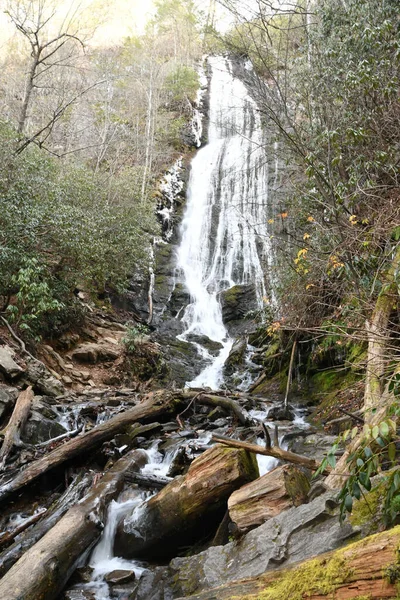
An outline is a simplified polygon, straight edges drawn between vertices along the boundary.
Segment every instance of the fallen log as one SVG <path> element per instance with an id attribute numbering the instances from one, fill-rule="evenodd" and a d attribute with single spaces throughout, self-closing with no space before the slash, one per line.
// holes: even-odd
<path id="1" fill-rule="evenodd" d="M 133 473 L 126 476 L 126 481 L 130 483 L 137 484 L 140 486 L 145 487 L 152 489 L 162 489 L 171 482 L 171 478 L 149 474 L 147 475 L 139 473 Z"/>
<path id="2" fill-rule="evenodd" d="M 120 413 L 106 422 L 69 441 L 22 469 L 16 477 L 0 486 L 0 501 L 5 499 L 49 470 L 78 455 L 82 452 L 89 450 L 108 440 L 126 426 L 144 419 L 154 419 L 170 410 L 176 410 L 177 404 L 175 397 L 165 393 L 161 394 L 153 393 L 148 396 L 146 400 L 125 412 Z"/>
<path id="3" fill-rule="evenodd" d="M 32 515 L 24 520 L 22 523 L 13 529 L 0 534 L 0 548 L 9 545 L 16 537 L 27 529 L 41 519 L 46 511 L 44 508 L 42 511 Z"/>
<path id="4" fill-rule="evenodd" d="M 271 448 L 267 448 L 239 440 L 232 439 L 227 437 L 214 435 L 211 441 L 224 444 L 233 448 L 240 448 L 248 451 L 249 452 L 273 457 L 285 461 L 303 466 L 313 471 L 317 470 L 320 465 L 316 460 L 291 452 L 275 446 Z"/>
<path id="5" fill-rule="evenodd" d="M 237 418 L 241 425 L 246 426 L 251 424 L 252 422 L 241 408 L 237 402 L 232 399 L 217 395 L 199 391 L 187 390 L 183 390 L 180 394 L 182 398 L 189 399 L 196 398 L 196 402 L 216 407 L 220 407 L 229 412 L 230 412 Z"/>
<path id="6" fill-rule="evenodd" d="M 0 599 L 5 600 L 53 600 L 58 596 L 74 570 L 81 556 L 96 543 L 104 526 L 103 522 L 109 502 L 117 497 L 122 490 L 125 474 L 130 471 L 142 467 L 148 456 L 142 451 L 135 449 L 119 460 L 103 477 L 84 499 L 70 509 L 61 519 L 44 537 L 22 556 L 0 581 Z"/>
<path id="7" fill-rule="evenodd" d="M 138 518 L 136 512 L 126 517 L 119 526 L 115 544 L 115 551 L 117 555 L 129 558 L 134 557 L 160 557 L 171 556 L 178 546 L 181 546 L 197 535 L 204 538 L 211 515 L 218 515 L 217 511 L 225 507 L 227 499 L 233 491 L 245 483 L 258 477 L 258 469 L 255 457 L 242 450 L 229 449 L 221 446 L 215 446 L 193 461 L 186 474 L 177 477 L 144 505 Z"/>
<path id="8" fill-rule="evenodd" d="M 195 595 L 186 596 L 184 600 L 233 600 L 239 598 L 243 600 L 355 600 L 393 600 L 398 598 L 398 549 L 400 542 L 400 525 L 391 530 L 379 533 L 332 552 L 317 557 L 285 569 L 271 571 L 255 578 L 231 582 L 218 588 L 213 588 Z"/>
<path id="9" fill-rule="evenodd" d="M 293 506 L 298 506 L 306 501 L 310 485 L 309 481 L 305 474 L 293 465 L 283 465 L 272 470 L 261 477 L 247 484 L 234 492 L 228 500 L 228 508 L 230 517 L 237 527 L 240 533 L 244 533 Z"/>
<path id="10" fill-rule="evenodd" d="M 75 504 L 84 496 L 92 482 L 93 477 L 89 474 L 82 476 L 78 475 L 63 494 L 46 513 L 36 525 L 23 533 L 13 544 L 0 553 L 0 578 L 16 563 L 18 559 L 53 527 L 67 511 L 71 506 Z"/>
<path id="11" fill-rule="evenodd" d="M 13 447 L 21 445 L 20 434 L 22 432 L 29 415 L 34 394 L 30 385 L 28 388 L 20 393 L 16 402 L 12 415 L 4 433 L 4 440 L 0 452 L 0 471 L 4 470 L 7 459 Z"/>

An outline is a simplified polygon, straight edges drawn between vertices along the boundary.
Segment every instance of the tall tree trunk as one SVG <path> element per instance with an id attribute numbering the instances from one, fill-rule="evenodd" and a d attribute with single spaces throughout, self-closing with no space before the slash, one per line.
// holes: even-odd
<path id="1" fill-rule="evenodd" d="M 379 406 L 384 387 L 384 377 L 390 351 L 388 345 L 389 334 L 388 330 L 389 318 L 394 306 L 399 299 L 395 276 L 400 264 L 400 245 L 397 249 L 390 267 L 382 282 L 383 286 L 370 320 L 366 322 L 366 327 L 368 339 L 368 349 L 366 375 L 366 384 L 364 398 L 364 403 L 365 421 L 370 422 L 373 416 L 373 413 Z"/>

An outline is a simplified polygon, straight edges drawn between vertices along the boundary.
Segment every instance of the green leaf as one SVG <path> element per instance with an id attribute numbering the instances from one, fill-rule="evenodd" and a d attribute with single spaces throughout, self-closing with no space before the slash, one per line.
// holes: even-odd
<path id="1" fill-rule="evenodd" d="M 328 454 L 327 457 L 327 462 L 330 467 L 335 468 L 336 464 L 336 459 L 335 455 L 331 454 Z"/>
<path id="2" fill-rule="evenodd" d="M 372 429 L 372 437 L 375 439 L 377 439 L 379 435 L 379 428 L 378 426 L 374 426 Z"/>
<path id="3" fill-rule="evenodd" d="M 345 498 L 344 504 L 347 511 L 347 512 L 351 513 L 352 512 L 353 504 L 353 499 L 351 495 L 349 494 L 347 494 Z"/>
<path id="4" fill-rule="evenodd" d="M 373 454 L 371 448 L 368 446 L 367 445 L 364 449 L 364 453 L 367 459 L 371 458 Z"/>
<path id="5" fill-rule="evenodd" d="M 351 438 L 354 439 L 358 433 L 358 428 L 356 425 L 351 431 Z"/>
<path id="6" fill-rule="evenodd" d="M 371 483 L 370 479 L 366 473 L 363 472 L 359 474 L 359 480 L 363 486 L 367 491 L 370 491 L 372 486 L 371 487 Z"/>
<path id="7" fill-rule="evenodd" d="M 385 422 L 380 423 L 379 428 L 380 432 L 382 437 L 388 437 L 389 433 L 389 427 L 388 423 L 384 421 Z"/>
<path id="8" fill-rule="evenodd" d="M 389 459 L 393 464 L 396 458 L 396 446 L 394 442 L 390 442 L 388 446 L 388 455 Z"/>
<path id="9" fill-rule="evenodd" d="M 360 467 L 364 466 L 364 461 L 360 458 L 358 458 L 356 462 L 356 464 L 359 468 Z"/>
<path id="10" fill-rule="evenodd" d="M 360 499 L 361 495 L 361 490 L 357 482 L 354 482 L 353 487 L 353 496 L 358 500 Z"/>

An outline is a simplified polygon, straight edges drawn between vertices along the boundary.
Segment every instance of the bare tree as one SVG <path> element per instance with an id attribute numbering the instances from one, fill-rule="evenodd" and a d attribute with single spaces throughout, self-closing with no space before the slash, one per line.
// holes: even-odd
<path id="1" fill-rule="evenodd" d="M 23 36 L 29 55 L 26 65 L 25 81 L 17 118 L 18 139 L 16 152 L 20 153 L 33 142 L 43 148 L 50 137 L 56 124 L 71 106 L 75 104 L 82 96 L 100 82 L 87 82 L 85 76 L 85 53 L 86 43 L 94 31 L 93 24 L 89 27 L 85 26 L 83 16 L 79 6 L 73 2 L 65 12 L 56 0 L 18 0 L 17 2 L 9 0 L 6 13 L 19 34 Z"/>

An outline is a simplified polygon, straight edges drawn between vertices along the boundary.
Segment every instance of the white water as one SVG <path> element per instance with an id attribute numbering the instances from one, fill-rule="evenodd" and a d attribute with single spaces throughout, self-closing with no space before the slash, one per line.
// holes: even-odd
<path id="1" fill-rule="evenodd" d="M 93 569 L 92 580 L 86 587 L 95 593 L 95 600 L 110 600 L 108 584 L 104 580 L 104 576 L 115 570 L 134 571 L 138 579 L 145 568 L 141 562 L 128 560 L 114 556 L 113 550 L 115 535 L 119 522 L 130 512 L 130 522 L 140 521 L 141 516 L 145 502 L 152 494 L 143 491 L 136 498 L 121 502 L 112 501 L 108 510 L 106 525 L 99 542 L 92 553 L 89 564 Z M 169 451 L 163 456 L 158 450 L 159 440 L 147 451 L 149 462 L 141 469 L 142 473 L 158 475 L 166 475 L 171 465 L 177 446 Z"/>
<path id="2" fill-rule="evenodd" d="M 267 259 L 269 247 L 265 208 L 268 190 L 268 168 L 263 149 L 263 134 L 257 107 L 243 83 L 232 74 L 232 65 L 229 60 L 222 57 L 213 57 L 208 60 L 212 71 L 210 97 L 208 144 L 198 152 L 192 163 L 187 198 L 187 206 L 181 229 L 182 239 L 178 252 L 178 266 L 181 270 L 192 300 L 185 310 L 182 320 L 186 328 L 180 339 L 186 339 L 189 334 L 203 335 L 222 344 L 222 350 L 217 358 L 211 357 L 204 348 L 201 353 L 209 363 L 203 372 L 187 385 L 191 386 L 207 386 L 215 390 L 222 382 L 222 369 L 233 342 L 229 337 L 222 319 L 222 313 L 218 293 L 238 284 L 255 284 L 260 307 L 265 293 L 262 263 Z"/>

